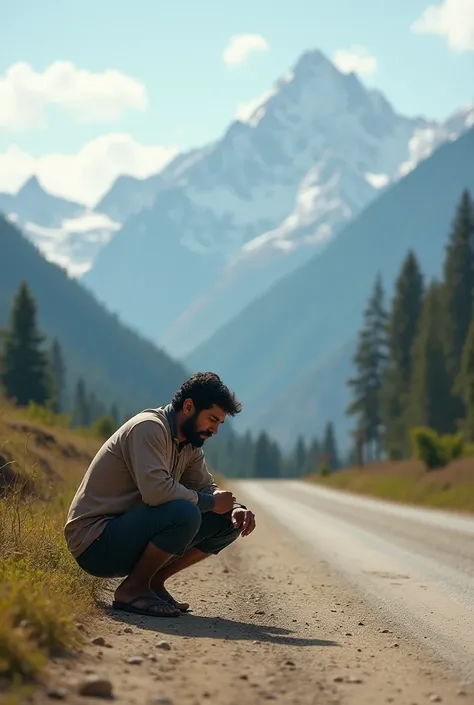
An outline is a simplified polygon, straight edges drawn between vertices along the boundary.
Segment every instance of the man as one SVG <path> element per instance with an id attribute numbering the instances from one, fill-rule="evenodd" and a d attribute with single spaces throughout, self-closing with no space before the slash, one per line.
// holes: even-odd
<path id="1" fill-rule="evenodd" d="M 219 490 L 207 468 L 202 447 L 206 439 L 217 433 L 227 415 L 233 416 L 241 411 L 241 404 L 215 373 L 198 373 L 189 378 L 177 391 L 169 405 L 155 409 L 146 409 L 124 423 L 103 445 L 94 458 L 78 489 L 70 507 L 65 528 L 66 544 L 80 567 L 92 575 L 105 578 L 125 577 L 114 594 L 113 606 L 117 609 L 160 617 L 178 616 L 189 608 L 189 604 L 177 602 L 166 589 L 165 582 L 169 577 L 228 546 L 240 535 L 248 536 L 255 529 L 255 516 L 245 507 L 237 503 L 231 492 Z"/>

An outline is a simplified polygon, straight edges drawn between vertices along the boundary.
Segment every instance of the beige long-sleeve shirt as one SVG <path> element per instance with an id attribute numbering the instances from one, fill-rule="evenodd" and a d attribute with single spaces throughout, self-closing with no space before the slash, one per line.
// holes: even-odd
<path id="1" fill-rule="evenodd" d="M 77 557 L 99 537 L 110 519 L 142 503 L 154 506 L 176 499 L 185 499 L 197 504 L 206 512 L 213 508 L 212 492 L 217 488 L 212 476 L 207 468 L 203 451 L 188 444 L 180 448 L 177 438 L 174 413 L 170 405 L 162 408 L 144 410 L 123 424 L 102 446 L 92 461 L 74 497 L 69 510 L 64 531 L 68 547 L 73 556 Z"/>

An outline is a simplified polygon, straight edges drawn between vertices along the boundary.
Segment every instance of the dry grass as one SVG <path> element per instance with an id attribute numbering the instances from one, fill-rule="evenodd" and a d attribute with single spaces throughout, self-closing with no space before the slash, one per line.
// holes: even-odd
<path id="1" fill-rule="evenodd" d="M 474 458 L 463 458 L 452 462 L 445 468 L 427 471 L 421 462 L 416 460 L 373 463 L 361 469 L 351 468 L 323 477 L 312 475 L 308 477 L 309 481 L 317 482 L 327 486 L 390 500 L 412 504 L 453 510 L 470 513 L 474 512 Z"/>
<path id="2" fill-rule="evenodd" d="M 40 673 L 43 664 L 49 656 L 77 643 L 80 632 L 76 625 L 95 611 L 94 589 L 96 582 L 80 570 L 66 549 L 63 533 L 64 520 L 71 497 L 99 444 L 97 439 L 83 438 L 66 429 L 46 427 L 33 423 L 23 414 L 5 402 L 0 400 L 0 677 L 4 685 L 27 682 Z"/>

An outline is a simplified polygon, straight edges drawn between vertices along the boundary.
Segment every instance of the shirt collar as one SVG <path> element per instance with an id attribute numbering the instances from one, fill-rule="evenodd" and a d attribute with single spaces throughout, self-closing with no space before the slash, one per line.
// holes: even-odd
<path id="1" fill-rule="evenodd" d="M 180 449 L 184 447 L 189 444 L 189 441 L 180 442 L 178 438 L 178 431 L 177 424 L 176 413 L 171 403 L 164 407 L 164 411 L 167 421 L 169 425 L 171 434 L 173 441 L 177 444 Z"/>

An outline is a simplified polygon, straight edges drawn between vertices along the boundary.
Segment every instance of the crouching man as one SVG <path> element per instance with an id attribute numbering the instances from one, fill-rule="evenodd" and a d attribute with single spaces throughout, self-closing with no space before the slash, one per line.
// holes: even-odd
<path id="1" fill-rule="evenodd" d="M 65 536 L 69 550 L 84 571 L 101 578 L 124 577 L 115 592 L 113 605 L 116 609 L 160 617 L 178 616 L 189 608 L 189 604 L 177 602 L 166 589 L 165 582 L 169 577 L 230 545 L 239 535 L 246 536 L 255 529 L 255 518 L 251 511 L 236 502 L 231 492 L 219 490 L 207 468 L 202 447 L 205 441 L 217 432 L 227 415 L 233 416 L 241 411 L 241 404 L 214 373 L 198 373 L 189 378 L 176 392 L 171 403 L 164 407 L 144 410 L 124 423 L 101 447 L 87 471 L 70 506 L 65 527 Z"/>

